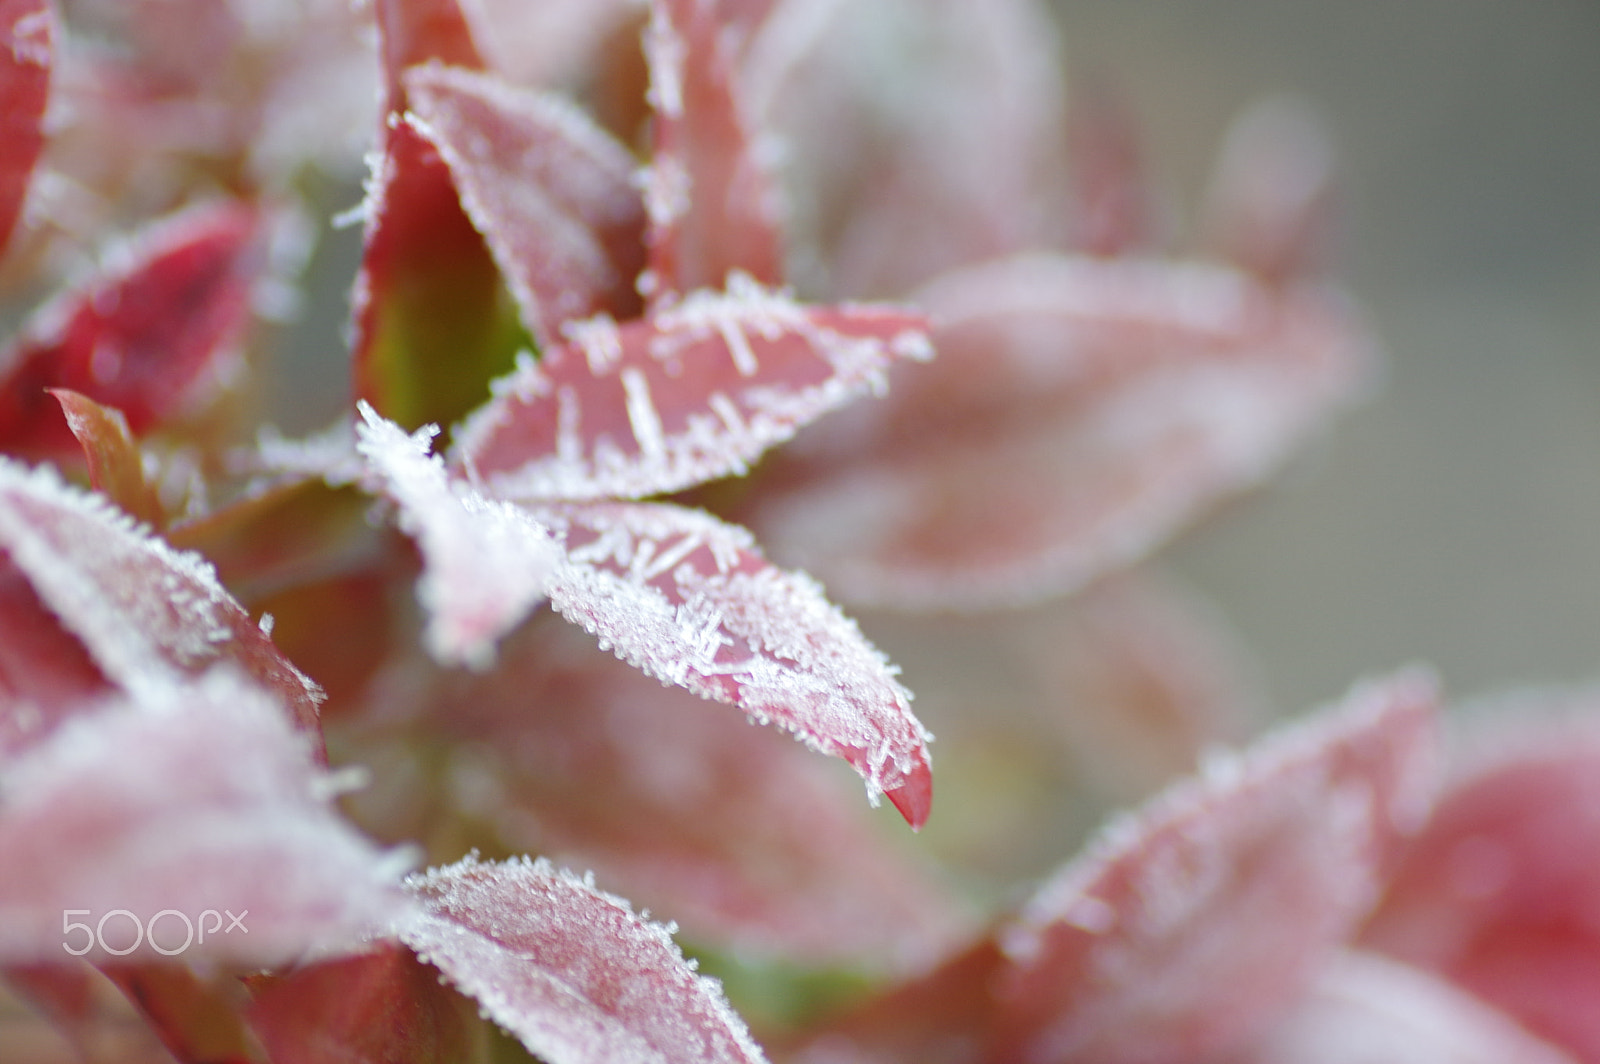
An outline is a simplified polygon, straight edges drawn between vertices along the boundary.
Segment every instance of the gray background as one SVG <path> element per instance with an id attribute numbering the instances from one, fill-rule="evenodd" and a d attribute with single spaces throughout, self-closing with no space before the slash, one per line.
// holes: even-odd
<path id="1" fill-rule="evenodd" d="M 1374 319 L 1389 354 L 1388 378 L 1376 399 L 1342 422 L 1274 488 L 1228 509 L 1188 535 L 1166 556 L 1233 621 L 1256 652 L 1275 702 L 1289 710 L 1333 697 L 1358 676 L 1414 660 L 1433 662 L 1458 696 L 1530 682 L 1571 682 L 1600 673 L 1600 120 L 1600 5 L 1590 0 L 1405 0 L 1388 4 L 1279 0 L 1077 0 L 1059 5 L 1070 71 L 1114 80 L 1146 124 L 1152 168 L 1180 206 L 1192 209 L 1230 115 L 1261 94 L 1290 92 L 1310 103 L 1328 123 L 1339 151 L 1345 206 L 1339 269 Z"/>

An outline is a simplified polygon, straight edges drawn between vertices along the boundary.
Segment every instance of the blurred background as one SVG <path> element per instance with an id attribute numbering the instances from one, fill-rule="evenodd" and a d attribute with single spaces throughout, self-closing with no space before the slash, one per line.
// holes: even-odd
<path id="1" fill-rule="evenodd" d="M 1336 142 L 1344 203 L 1337 271 L 1369 312 L 1390 357 L 1382 389 L 1265 492 L 1234 504 L 1182 538 L 1163 557 L 1217 604 L 1255 654 L 1274 704 L 1295 711 L 1336 696 L 1356 677 L 1419 659 L 1436 664 L 1453 696 L 1476 694 L 1525 683 L 1573 682 L 1600 674 L 1600 4 L 1590 0 L 1418 0 L 1380 5 L 1280 0 L 1068 0 L 1058 5 L 1070 75 L 1108 82 L 1122 92 L 1146 128 L 1149 169 L 1182 218 L 1192 218 L 1214 153 L 1233 114 L 1261 95 L 1291 93 L 1314 107 Z"/>

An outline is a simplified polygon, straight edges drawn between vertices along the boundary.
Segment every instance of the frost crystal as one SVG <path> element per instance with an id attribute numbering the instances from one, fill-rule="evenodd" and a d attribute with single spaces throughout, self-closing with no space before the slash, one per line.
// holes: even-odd
<path id="1" fill-rule="evenodd" d="M 927 814 L 928 735 L 909 710 L 910 694 L 895 680 L 895 670 L 806 575 L 775 569 L 760 556 L 748 532 L 700 512 L 662 504 L 601 503 L 538 507 L 533 514 L 563 536 L 568 558 L 550 583 L 552 606 L 599 637 L 601 645 L 649 674 L 707 698 L 737 705 L 755 720 L 784 727 L 814 749 L 847 759 L 865 779 L 872 799 L 885 791 L 917 827 Z"/>
<path id="2" fill-rule="evenodd" d="M 932 354 L 919 316 L 880 306 L 807 307 L 740 274 L 733 274 L 725 291 L 700 291 L 662 305 L 651 317 L 619 326 L 604 316 L 564 327 L 569 343 L 549 349 L 536 367 L 523 367 L 495 387 L 495 399 L 471 418 L 458 435 L 453 458 L 480 473 L 496 496 L 541 501 L 639 497 L 676 490 L 743 471 L 767 449 L 788 439 L 801 426 L 863 394 L 884 391 L 889 367 L 899 358 L 925 359 Z"/>
<path id="3" fill-rule="evenodd" d="M 671 929 L 640 918 L 624 900 L 595 889 L 592 879 L 556 869 L 545 860 L 482 864 L 473 858 L 408 879 L 407 886 L 424 906 L 424 914 L 402 926 L 399 936 L 534 1053 L 551 1064 L 675 1062 L 714 1064 L 757 1064 L 766 1060 L 714 980 L 696 974 L 671 939 Z"/>
<path id="4" fill-rule="evenodd" d="M 400 526 L 417 539 L 426 563 L 417 594 L 429 613 L 428 648 L 441 662 L 486 667 L 492 662 L 495 640 L 524 618 L 543 597 L 560 554 L 547 532 L 525 511 L 510 503 L 488 499 L 463 483 L 449 481 L 441 460 L 430 453 L 430 441 L 438 428 L 428 425 L 411 436 L 363 403 L 359 407 L 363 422 L 358 428 L 357 449 L 366 460 L 376 487 L 400 506 Z"/>

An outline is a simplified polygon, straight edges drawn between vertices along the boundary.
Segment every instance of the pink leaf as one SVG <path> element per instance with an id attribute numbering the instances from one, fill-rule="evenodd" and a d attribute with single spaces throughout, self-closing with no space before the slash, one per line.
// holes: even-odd
<path id="1" fill-rule="evenodd" d="M 817 264 L 806 286 L 859 298 L 898 297 L 939 273 L 970 262 L 1058 244 L 1062 231 L 1058 208 L 1068 179 L 1063 171 L 1060 59 L 1049 10 L 1030 0 L 784 0 L 753 40 L 741 71 L 758 129 L 770 127 L 784 150 L 785 183 L 794 204 L 794 238 L 806 242 L 791 261 Z"/>
<path id="2" fill-rule="evenodd" d="M 650 71 L 649 99 L 655 114 L 652 160 L 644 175 L 645 202 L 650 216 L 648 296 L 658 297 L 722 287 L 735 270 L 766 284 L 777 284 L 784 274 L 777 193 L 757 149 L 756 137 L 738 96 L 735 71 L 740 29 L 724 23 L 720 3 L 703 0 L 651 0 L 644 48 Z"/>
<path id="3" fill-rule="evenodd" d="M 403 912 L 403 901 L 390 885 L 397 868 L 340 820 L 328 804 L 334 788 L 313 762 L 309 740 L 291 731 L 282 707 L 232 672 L 217 670 L 194 683 L 143 682 L 135 698 L 77 716 L 32 749 L 9 761 L 0 788 L 0 852 L 6 853 L 6 876 L 0 883 L 0 961 L 26 963 L 62 958 L 64 943 L 96 960 L 117 956 L 156 960 L 177 954 L 259 964 L 276 964 L 310 950 L 344 947 Z M 87 924 L 94 933 L 67 927 L 69 920 Z M 180 951 L 191 929 L 196 938 Z"/>
<path id="4" fill-rule="evenodd" d="M 23 208 L 35 164 L 43 146 L 43 118 L 48 97 L 53 53 L 54 22 L 48 0 L 0 0 L 0 251 L 4 250 Z"/>
<path id="5" fill-rule="evenodd" d="M 376 487 L 400 506 L 400 526 L 417 538 L 426 565 L 417 593 L 430 615 L 426 639 L 431 653 L 442 662 L 486 667 L 492 662 L 495 641 L 524 618 L 541 601 L 561 554 L 551 537 L 527 512 L 507 502 L 487 499 L 462 483 L 448 481 L 442 461 L 429 453 L 429 440 L 436 429 L 430 425 L 410 436 L 361 402 L 357 448 L 366 460 Z"/>
<path id="6" fill-rule="evenodd" d="M 1430 794 L 1436 702 L 1430 680 L 1405 674 L 1380 686 L 1358 690 L 1339 708 L 1258 742 L 1243 757 L 1214 762 L 1202 778 L 1170 788 L 1132 820 L 1114 825 L 1052 880 L 997 937 L 1008 961 L 995 986 L 997 1052 L 1040 1059 L 1088 1056 L 1102 1062 L 1197 1058 L 1241 1043 L 1289 1000 L 1377 895 L 1383 868 L 1402 834 L 1420 828 Z"/>
<path id="7" fill-rule="evenodd" d="M 1381 685 L 1355 691 L 1341 706 L 1270 736 L 1239 755 L 1213 760 L 1201 777 L 1174 785 L 1133 815 L 1113 823 L 993 935 L 924 978 L 872 1004 L 826 1036 L 860 1048 L 865 1059 L 923 1059 L 945 1044 L 956 1048 L 948 1060 L 1130 1062 L 1205 1059 L 1246 1046 L 1303 988 L 1375 897 L 1398 840 L 1421 825 L 1430 795 L 1436 701 L 1430 680 L 1404 673 Z"/>
<path id="8" fill-rule="evenodd" d="M 714 983 L 698 975 L 680 954 L 667 929 L 637 917 L 626 903 L 541 860 L 483 864 L 471 859 L 409 879 L 408 884 L 427 911 L 404 927 L 400 936 L 424 960 L 440 968 L 455 986 L 478 1001 L 484 1011 L 548 1064 L 596 1064 L 627 1061 L 756 1062 L 765 1059 Z"/>
<path id="9" fill-rule="evenodd" d="M 1423 972 L 1368 954 L 1352 952 L 1337 956 L 1324 969 L 1308 995 L 1273 1026 L 1256 1046 L 1219 1064 L 1441 1064 L 1572 1064 L 1572 1058 L 1531 1036 L 1509 1018 L 1479 1000 Z"/>
<path id="10" fill-rule="evenodd" d="M 945 276 L 919 297 L 934 316 L 938 360 L 895 381 L 889 403 L 796 441 L 780 459 L 791 463 L 747 518 L 775 556 L 816 572 L 847 600 L 916 608 L 970 608 L 1027 602 L 1076 590 L 1106 571 L 1136 562 L 1217 498 L 1259 483 L 1334 408 L 1350 399 L 1369 361 L 1366 334 L 1354 314 L 1335 296 L 1315 289 L 1267 290 L 1232 272 L 1148 261 L 1029 256 L 999 261 Z"/>
<path id="11" fill-rule="evenodd" d="M 682 691 L 664 691 L 650 678 L 603 655 L 584 634 L 552 616 L 541 616 L 508 641 L 493 673 L 440 675 L 438 685 L 415 692 L 429 720 L 423 743 L 451 742 L 453 773 L 469 773 L 483 784 L 469 792 L 448 787 L 462 815 L 493 828 L 499 845 L 512 852 L 540 852 L 563 864 L 591 869 L 640 905 L 674 915 L 694 941 L 745 956 L 776 956 L 805 963 L 901 967 L 947 943 L 963 921 L 923 865 L 896 851 L 827 765 L 768 729 L 730 726 L 726 710 Z"/>
<path id="12" fill-rule="evenodd" d="M 62 627 L 80 642 L 101 676 L 126 691 L 176 672 L 195 675 L 217 663 L 231 663 L 282 700 L 297 727 L 316 737 L 321 691 L 280 654 L 260 628 L 217 582 L 211 566 L 195 555 L 181 553 L 133 526 L 129 519 L 97 498 L 65 487 L 48 469 L 30 472 L 12 463 L 0 463 L 0 547 Z"/>
<path id="13" fill-rule="evenodd" d="M 543 350 L 555 344 L 564 323 L 603 312 L 619 317 L 634 317 L 641 305 L 632 284 L 643 266 L 643 206 L 632 182 L 635 165 L 628 151 L 563 98 L 515 88 L 489 75 L 433 65 L 412 69 L 405 78 L 414 123 L 447 162 L 467 213 L 485 239 L 520 308 L 524 322 Z"/>
<path id="14" fill-rule="evenodd" d="M 895 670 L 806 575 L 776 569 L 762 558 L 748 532 L 700 512 L 669 505 L 616 503 L 539 507 L 533 515 L 563 538 L 568 560 L 553 579 L 549 595 L 556 610 L 599 637 L 602 646 L 662 681 L 741 708 L 756 721 L 778 725 L 818 751 L 845 758 L 865 779 L 871 799 L 884 792 L 914 827 L 920 827 L 930 810 L 931 782 L 925 731 L 910 711 L 909 694 L 895 679 Z"/>
<path id="15" fill-rule="evenodd" d="M 22 335 L 0 358 L 0 446 L 13 450 L 75 450 L 77 446 L 46 387 L 65 387 L 123 412 L 133 432 L 142 433 L 207 398 L 220 386 L 250 318 L 253 287 L 265 262 L 259 244 L 261 213 L 240 203 L 220 203 L 188 210 L 152 225 L 108 255 L 102 270 L 34 315 Z"/>
<path id="16" fill-rule="evenodd" d="M 407 948 L 385 941 L 371 953 L 325 961 L 282 975 L 262 975 L 248 981 L 254 1001 L 248 1012 L 250 1025 L 273 1060 L 298 1064 L 352 1064 L 356 1061 L 382 1061 L 386 1064 L 434 1064 L 443 1060 L 463 1064 L 484 1060 L 488 1041 L 471 1002 L 442 984 L 437 971 L 419 962 Z"/>
<path id="17" fill-rule="evenodd" d="M 1363 944 L 1442 975 L 1511 1015 L 1533 1031 L 1586 1060 L 1600 1060 L 1600 1020 L 1592 1004 L 1600 990 L 1600 756 L 1600 732 L 1592 723 L 1596 696 L 1591 692 L 1572 699 L 1570 720 L 1531 719 L 1533 706 L 1516 706 L 1496 731 L 1479 737 L 1484 753 L 1447 788 L 1429 825 L 1407 851 L 1387 895 L 1364 934 Z"/>
<path id="18" fill-rule="evenodd" d="M 568 341 L 497 385 L 497 397 L 463 427 L 453 460 L 484 477 L 496 495 L 540 500 L 638 497 L 679 489 L 744 471 L 763 451 L 791 437 L 797 428 L 863 393 L 883 389 L 886 370 L 896 356 L 923 359 L 930 354 L 920 318 L 900 310 L 876 306 L 805 307 L 736 273 L 725 292 L 698 291 L 640 321 L 619 326 L 604 317 L 568 326 Z"/>

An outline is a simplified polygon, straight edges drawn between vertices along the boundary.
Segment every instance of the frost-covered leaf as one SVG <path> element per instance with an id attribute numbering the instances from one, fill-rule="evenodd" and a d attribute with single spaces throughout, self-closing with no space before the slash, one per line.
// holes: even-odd
<path id="1" fill-rule="evenodd" d="M 385 108 L 390 113 L 402 113 L 408 105 L 406 74 L 408 70 L 431 62 L 472 69 L 483 69 L 484 61 L 475 39 L 474 28 L 459 0 L 375 0 L 373 6 L 379 33 L 380 58 L 385 80 Z"/>
<path id="2" fill-rule="evenodd" d="M 409 949 L 385 941 L 369 953 L 312 964 L 282 975 L 262 975 L 248 980 L 254 1002 L 248 1009 L 249 1023 L 272 1060 L 295 1064 L 351 1064 L 356 1061 L 381 1061 L 387 1064 L 483 1064 L 487 1059 L 485 1029 L 470 1001 L 442 984 L 437 970 L 419 963 Z"/>
<path id="3" fill-rule="evenodd" d="M 670 938 L 670 930 L 637 917 L 627 903 L 542 860 L 485 864 L 469 859 L 407 880 L 426 912 L 401 928 L 401 938 L 529 1049 L 550 1064 L 630 1064 L 634 1062 L 757 1062 L 765 1059 L 715 983 L 697 975 Z"/>
<path id="4" fill-rule="evenodd" d="M 604 316 L 568 326 L 568 341 L 496 385 L 496 398 L 463 427 L 452 460 L 482 476 L 496 495 L 537 500 L 637 497 L 680 489 L 746 470 L 763 451 L 790 438 L 798 427 L 862 394 L 882 391 L 889 366 L 899 357 L 923 360 L 930 354 L 922 318 L 905 310 L 875 305 L 808 307 L 736 273 L 725 292 L 699 291 L 640 320 L 619 325 Z"/>
<path id="5" fill-rule="evenodd" d="M 562 324 L 604 312 L 619 320 L 637 315 L 641 304 L 633 282 L 644 265 L 644 206 L 631 180 L 636 166 L 629 152 L 563 98 L 513 87 L 494 77 L 461 69 L 430 65 L 411 70 L 405 78 L 413 123 L 447 162 L 466 211 L 486 241 L 521 311 L 524 323 L 544 351 L 558 341 Z"/>
<path id="6" fill-rule="evenodd" d="M 844 599 L 905 607 L 982 607 L 1031 601 L 1076 590 L 1106 571 L 1137 561 L 1218 497 L 1253 486 L 1278 467 L 1299 442 L 1357 390 L 1369 362 L 1369 343 L 1358 317 L 1334 294 L 1315 289 L 1268 290 L 1231 271 L 1145 260 L 1101 260 L 1025 255 L 948 274 L 918 296 L 933 318 L 936 361 L 894 380 L 887 403 L 795 441 L 778 482 L 744 517 L 776 557 L 815 571 Z"/>
<path id="7" fill-rule="evenodd" d="M 1517 704 L 1478 740 L 1483 752 L 1471 757 L 1444 793 L 1428 826 L 1406 852 L 1384 900 L 1362 937 L 1364 945 L 1437 973 L 1516 1018 L 1529 1029 L 1585 1060 L 1600 1059 L 1600 1016 L 1592 1005 L 1600 991 L 1600 729 L 1595 728 L 1596 693 L 1589 690 L 1566 699 L 1564 719 L 1551 719 L 1552 697 L 1541 705 Z"/>
<path id="8" fill-rule="evenodd" d="M 816 264 L 804 278 L 806 289 L 859 298 L 898 297 L 944 270 L 1000 255 L 1055 246 L 1063 234 L 1058 208 L 1068 181 L 1062 167 L 1063 94 L 1054 28 L 1042 5 L 1025 0 L 784 0 L 753 41 L 741 73 L 756 121 L 777 135 L 800 254 L 790 256 L 797 268 Z"/>
<path id="9" fill-rule="evenodd" d="M 106 496 L 131 517 L 157 528 L 165 524 L 165 512 L 152 486 L 146 482 L 141 452 L 130 431 L 125 417 L 116 409 L 99 404 L 79 393 L 66 389 L 50 389 L 61 406 L 69 428 L 83 447 L 92 487 Z"/>
<path id="10" fill-rule="evenodd" d="M 692 942 L 727 952 L 805 963 L 895 969 L 932 955 L 965 923 L 949 900 L 938 895 L 927 867 L 894 849 L 832 767 L 771 730 L 737 726 L 724 707 L 660 685 L 597 650 L 585 634 L 546 613 L 523 628 L 502 647 L 500 665 L 489 674 L 441 673 L 435 686 L 412 688 L 429 722 L 418 742 L 453 749 L 445 792 L 459 815 L 492 828 L 498 846 L 511 852 L 538 852 L 568 866 L 589 868 L 640 906 L 672 914 Z"/>
<path id="11" fill-rule="evenodd" d="M 65 629 L 39 596 L 26 575 L 7 555 L 0 564 L 0 761 L 45 737 L 63 720 L 79 710 L 84 702 L 111 690 L 111 686 L 77 637 Z"/>
<path id="12" fill-rule="evenodd" d="M 67 388 L 123 412 L 133 432 L 141 434 L 206 399 L 236 370 L 237 347 L 251 318 L 253 290 L 265 263 L 260 244 L 262 213 L 242 203 L 224 202 L 190 209 L 156 223 L 107 253 L 98 272 L 35 313 L 21 334 L 0 356 L 0 447 L 14 451 L 74 451 L 77 445 L 47 388 Z"/>
<path id="13" fill-rule="evenodd" d="M 1197 1058 L 1241 1044 L 1291 998 L 1377 895 L 1384 865 L 1401 834 L 1420 828 L 1432 787 L 1435 694 L 1427 678 L 1406 675 L 1352 694 L 1342 706 L 1259 742 L 1242 756 L 1221 755 L 1199 779 L 1170 788 L 1130 820 L 1114 824 L 1079 857 L 1056 875 L 997 937 L 1007 961 L 995 984 L 996 1024 L 991 1036 L 998 1054 L 1035 1059 L 1092 1058 L 1102 1062 Z"/>
<path id="14" fill-rule="evenodd" d="M 277 651 L 268 637 L 219 584 L 210 565 L 197 556 L 179 552 L 141 530 L 99 498 L 65 487 L 47 468 L 30 472 L 10 462 L 0 462 L 0 548 L 65 630 L 78 639 L 102 677 L 129 692 L 177 671 L 195 675 L 217 663 L 232 663 L 282 700 L 297 727 L 316 736 L 320 690 Z"/>
<path id="15" fill-rule="evenodd" d="M 404 117 L 406 69 L 432 61 L 472 68 L 482 66 L 456 0 L 389 0 L 379 6 L 380 46 L 385 58 L 389 113 L 362 209 L 365 221 L 363 254 L 352 297 L 354 390 L 385 416 L 412 430 L 428 422 L 448 427 L 484 400 L 490 379 L 511 369 L 516 352 L 529 343 L 490 251 L 461 204 L 450 170 L 433 145 Z"/>
<path id="16" fill-rule="evenodd" d="M 329 807 L 333 787 L 314 763 L 309 738 L 292 732 L 282 706 L 229 670 L 215 670 L 194 683 L 144 683 L 135 698 L 110 702 L 67 721 L 47 739 L 5 764 L 0 784 L 0 852 L 6 854 L 6 876 L 0 880 L 0 961 L 19 964 L 60 958 L 66 940 L 99 960 L 120 956 L 157 960 L 182 946 L 191 925 L 195 936 L 184 955 L 272 965 L 311 951 L 345 947 L 404 912 L 405 903 L 393 887 L 396 865 L 359 836 Z M 96 933 L 66 928 L 63 906 L 81 912 L 71 917 Z M 237 927 L 221 913 L 242 919 Z"/>
<path id="17" fill-rule="evenodd" d="M 773 567 L 761 555 L 748 532 L 701 512 L 663 504 L 596 503 L 536 507 L 532 513 L 561 537 L 568 557 L 554 577 L 548 594 L 555 609 L 599 637 L 602 647 L 653 676 L 706 698 L 736 705 L 754 720 L 783 727 L 813 749 L 845 759 L 864 777 L 872 801 L 884 792 L 915 829 L 926 820 L 931 802 L 931 774 L 926 742 L 930 737 L 909 709 L 910 693 L 895 679 L 896 671 L 807 575 Z"/>
<path id="18" fill-rule="evenodd" d="M 1218 755 L 1199 778 L 1178 783 L 1132 815 L 1113 823 L 991 936 L 924 978 L 876 1002 L 817 1041 L 857 1045 L 863 1059 L 928 1059 L 948 1045 L 953 1061 L 1094 1061 L 1098 1064 L 1203 1059 L 1241 1048 L 1299 994 L 1375 897 L 1397 841 L 1420 826 L 1430 795 L 1436 705 L 1430 680 L 1404 673 L 1383 684 L 1355 691 L 1341 706 L 1265 738 L 1241 755 Z"/>
<path id="19" fill-rule="evenodd" d="M 0 251 L 4 251 L 26 200 L 34 165 L 43 146 L 43 118 L 48 97 L 53 55 L 54 20 L 48 0 L 0 0 Z"/>
<path id="20" fill-rule="evenodd" d="M 730 272 L 738 271 L 766 284 L 780 283 L 784 273 L 777 190 L 768 173 L 756 132 L 744 110 L 735 73 L 742 28 L 724 21 L 721 3 L 705 0 L 651 0 L 643 44 L 650 72 L 649 100 L 654 112 L 652 158 L 642 177 L 645 202 L 650 217 L 649 270 L 644 286 L 646 296 L 657 297 L 723 287 Z"/>
<path id="21" fill-rule="evenodd" d="M 1325 966 L 1312 990 L 1253 1047 L 1218 1064 L 1414 1064 L 1573 1064 L 1574 1059 L 1535 1038 L 1509 1018 L 1476 998 L 1424 972 L 1363 952 L 1340 954 Z"/>
<path id="22" fill-rule="evenodd" d="M 400 506 L 400 526 L 416 538 L 425 560 L 417 595 L 430 614 L 426 637 L 430 652 L 441 662 L 486 667 L 492 662 L 495 641 L 518 623 L 541 601 L 561 556 L 551 535 L 524 510 L 508 502 L 488 499 L 462 482 L 451 482 L 439 457 L 430 454 L 430 440 L 436 429 L 429 425 L 411 436 L 362 402 L 357 448 L 366 460 L 375 486 Z"/>

